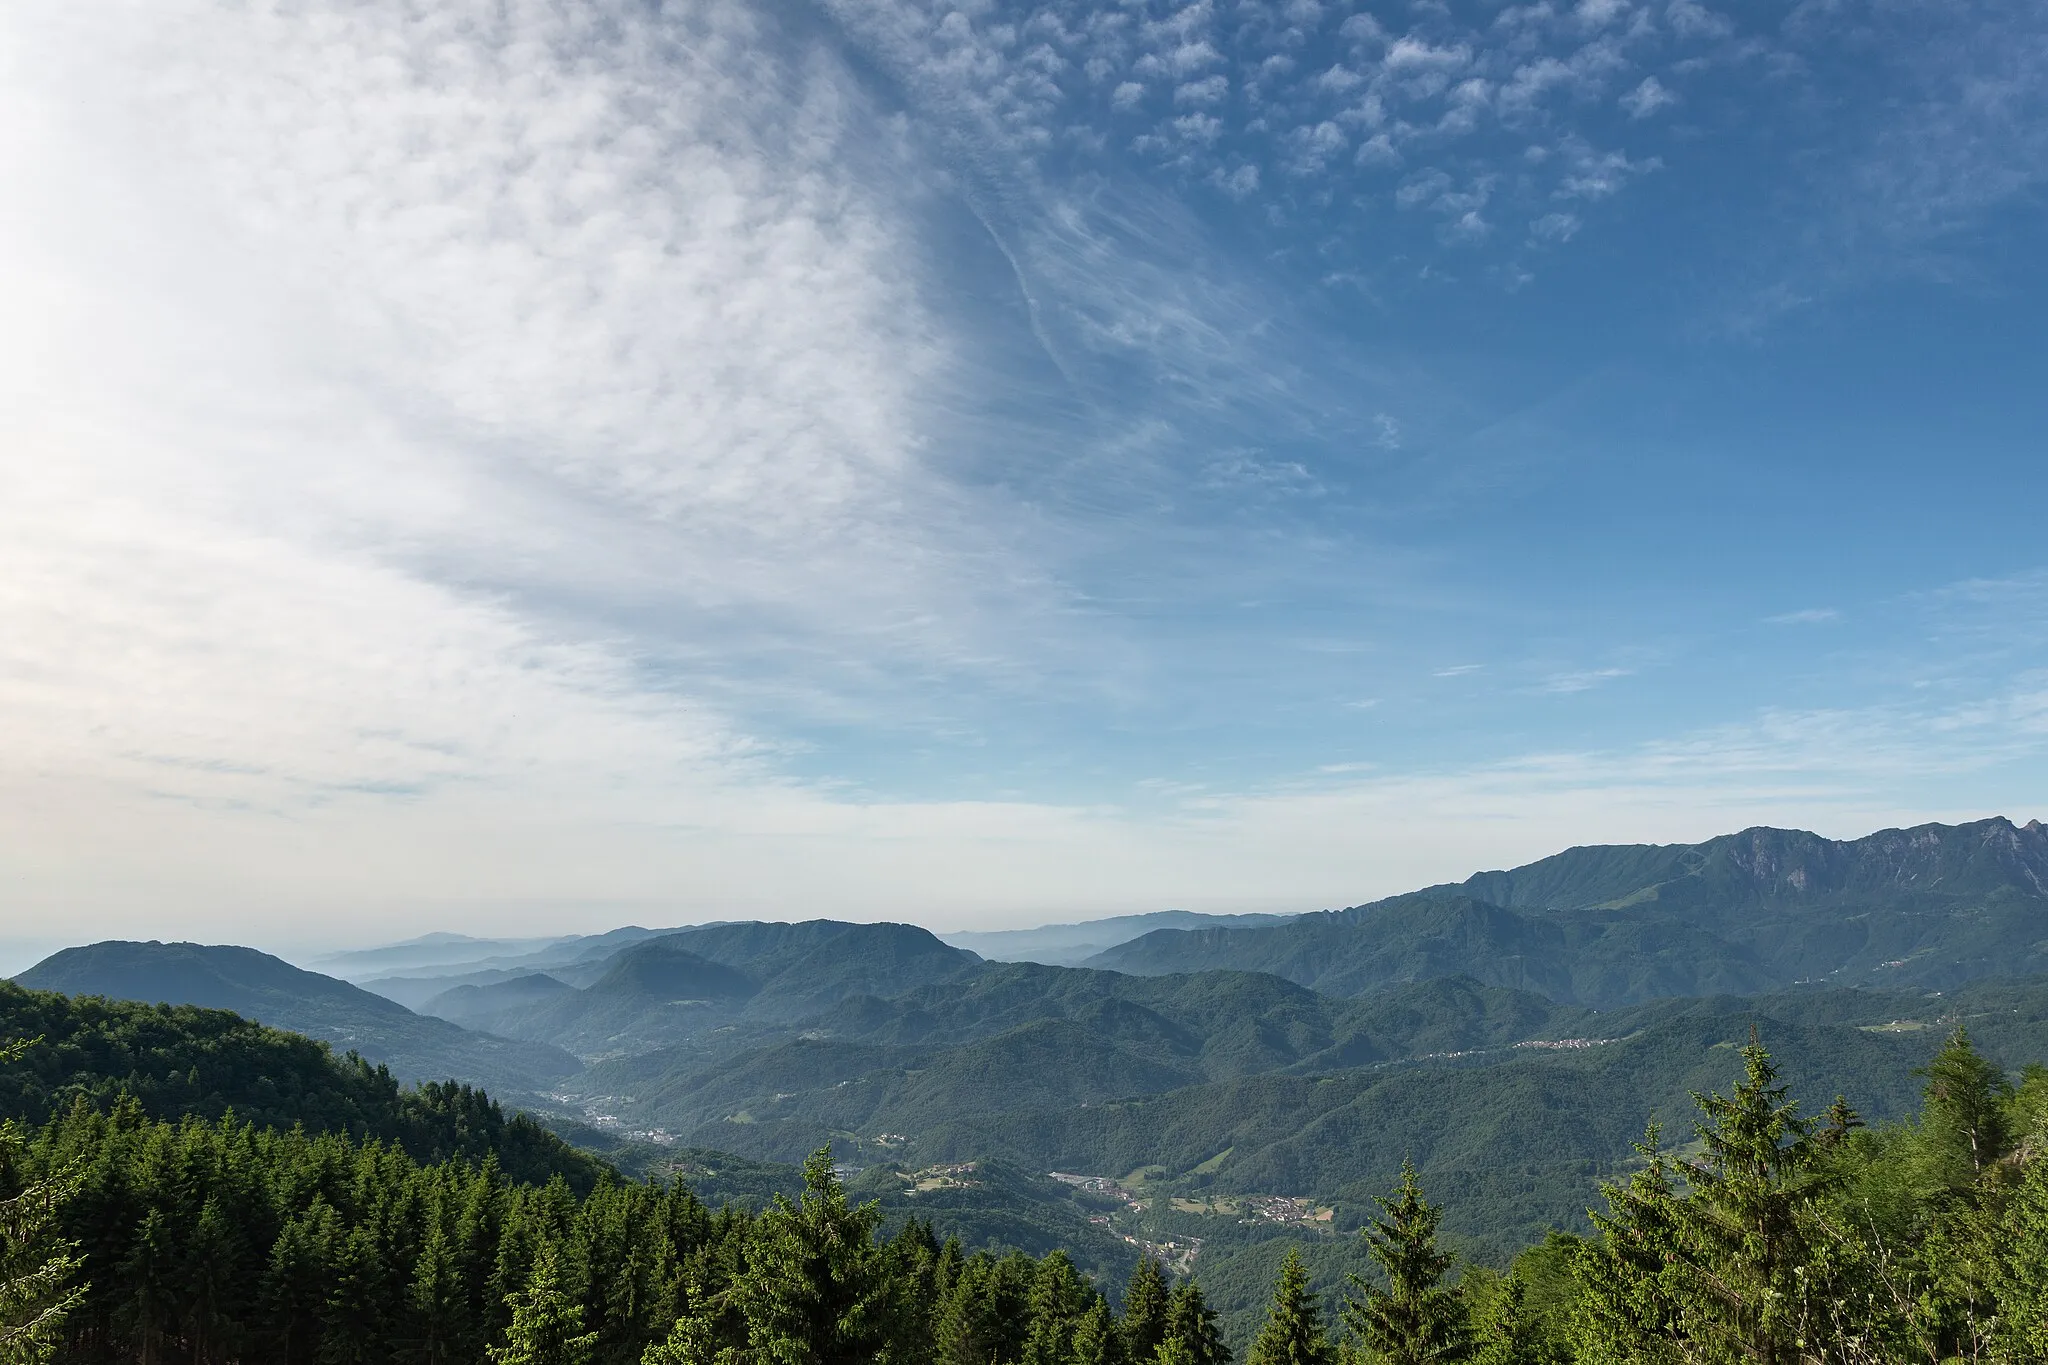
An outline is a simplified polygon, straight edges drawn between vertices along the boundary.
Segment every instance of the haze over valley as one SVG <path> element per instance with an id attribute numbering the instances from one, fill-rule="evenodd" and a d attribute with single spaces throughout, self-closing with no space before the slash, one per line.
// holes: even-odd
<path id="1" fill-rule="evenodd" d="M 2048 6 L 2011 0 L 308 0 L 73 0 L 0 12 L 0 1365 L 1864 1365 L 2041 1362 L 2048 1315 Z"/>

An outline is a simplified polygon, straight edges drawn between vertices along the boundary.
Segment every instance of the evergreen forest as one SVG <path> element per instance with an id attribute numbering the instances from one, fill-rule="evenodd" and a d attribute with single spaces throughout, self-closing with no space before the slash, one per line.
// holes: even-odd
<path id="1" fill-rule="evenodd" d="M 162 1116 L 135 1093 L 77 1088 L 64 1110 L 37 1123 L 8 1119 L 0 1149 L 0 1361 L 106 1362 L 650 1365 L 931 1361 L 951 1365 L 1274 1365 L 1348 1361 L 1424 1362 L 2041 1360 L 2048 1357 L 2048 1069 L 2029 1067 L 2014 1083 L 1957 1029 L 1918 1078 L 1923 1102 L 1912 1119 L 1867 1127 L 1841 1100 L 1810 1110 L 1793 1097 L 1760 1043 L 1742 1048 L 1724 1091 L 1700 1094 L 1689 1132 L 1646 1131 L 1635 1162 L 1604 1184 L 1588 1236 L 1557 1232 L 1496 1268 L 1465 1263 L 1439 1236 L 1443 1207 L 1407 1167 L 1356 1234 L 1365 1266 L 1330 1295 L 1318 1293 L 1298 1253 L 1284 1256 L 1257 1331 L 1235 1351 L 1199 1282 L 1143 1257 L 1123 1282 L 1092 1281 L 1065 1252 L 971 1251 L 918 1217 L 889 1223 L 878 1204 L 851 1200 L 827 1150 L 804 1163 L 800 1192 L 712 1209 L 682 1181 L 625 1181 L 606 1169 L 581 1193 L 563 1172 L 524 1181 L 508 1175 L 497 1151 L 412 1154 L 400 1136 L 254 1121 L 232 1112 Z M 0 1059 L 16 1072 L 48 1044 L 19 1040 Z"/>

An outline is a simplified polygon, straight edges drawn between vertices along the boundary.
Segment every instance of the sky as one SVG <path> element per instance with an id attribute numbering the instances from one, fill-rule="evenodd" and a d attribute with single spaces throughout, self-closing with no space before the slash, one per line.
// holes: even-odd
<path id="1" fill-rule="evenodd" d="M 107 936 L 193 938 L 304 951 L 446 930 L 515 934 L 815 914 L 987 929 L 1161 908 L 1295 911 L 1350 904 L 1586 843 L 1695 840 L 1760 823 L 1846 836 L 1927 820 L 2048 816 L 2048 499 L 2048 9 L 2015 0 L 1576 0 L 690 0 L 84 1 L 0 10 L 0 956 Z"/>

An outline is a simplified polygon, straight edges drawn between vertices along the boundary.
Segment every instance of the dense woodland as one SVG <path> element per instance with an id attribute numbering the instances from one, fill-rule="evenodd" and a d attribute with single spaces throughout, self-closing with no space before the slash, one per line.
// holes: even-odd
<path id="1" fill-rule="evenodd" d="M 139 1098 L 78 1092 L 66 1111 L 40 1124 L 9 1123 L 0 1162 L 0 1312 L 7 1314 L 0 1358 L 100 1362 L 494 1362 L 529 1365 L 934 1361 L 950 1365 L 1213 1365 L 1232 1354 L 1196 1282 L 1173 1284 L 1148 1260 L 1125 1285 L 1092 1284 L 1065 1254 L 969 1254 L 916 1219 L 885 1236 L 878 1207 L 850 1202 L 824 1151 L 804 1166 L 805 1190 L 757 1212 L 709 1208 L 682 1185 L 600 1179 L 580 1196 L 560 1173 L 539 1184 L 508 1179 L 495 1154 L 417 1159 L 392 1139 L 261 1125 L 232 1115 L 153 1118 Z M 1916 1120 L 1865 1129 L 1842 1103 L 1804 1116 L 1760 1045 L 1747 1048 L 1728 1094 L 1702 1096 L 1696 1131 L 1671 1146 L 1653 1128 L 1632 1171 L 1608 1187 L 1591 1237 L 1554 1235 L 1501 1273 L 1460 1265 L 1436 1237 L 1441 1213 L 1408 1172 L 1359 1234 L 1373 1266 L 1332 1303 L 1316 1296 L 1298 1257 L 1286 1258 L 1247 1365 L 1366 1359 L 1394 1362 L 2048 1360 L 2048 1070 L 2032 1067 L 2015 1087 L 1958 1032 L 1924 1072 L 1924 1108 Z"/>

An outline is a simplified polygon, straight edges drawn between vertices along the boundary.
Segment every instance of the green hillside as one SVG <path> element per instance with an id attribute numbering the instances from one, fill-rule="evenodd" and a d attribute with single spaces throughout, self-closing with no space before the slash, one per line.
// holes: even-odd
<path id="1" fill-rule="evenodd" d="M 1200 1058 L 1199 1040 L 1126 1030 L 1126 1045 L 1074 1021 L 1037 1021 L 947 1049 L 803 1039 L 723 1063 L 712 1076 L 649 1091 L 640 1118 L 676 1122 L 681 1141 L 789 1162 L 822 1142 L 835 1141 L 853 1159 L 930 1164 L 996 1158 L 1023 1167 L 1117 1178 L 1143 1171 L 1148 1184 L 1189 1195 L 1291 1195 L 1336 1205 L 1340 1223 L 1411 1157 L 1427 1177 L 1469 1191 L 1449 1230 L 1497 1256 L 1555 1226 L 1579 1226 L 1597 1174 L 1622 1164 L 1649 1117 L 1680 1115 L 1753 1032 L 1790 1059 L 1789 1078 L 1807 1093 L 1840 1094 L 1877 1119 L 1904 1113 L 1916 1088 L 1910 1070 L 1933 1052 L 1950 1020 L 1967 1020 L 1988 1052 L 2013 1067 L 2048 1057 L 2048 979 L 1983 983 L 1947 994 L 1809 989 L 1769 997 L 1663 1001 L 1599 1014 L 1461 981 L 1428 983 L 1364 1001 L 1324 1003 L 1334 1012 L 1356 1011 L 1367 1057 L 1351 1063 L 1312 1035 L 1293 1065 L 1182 1083 L 1173 1054 Z M 1198 976 L 1182 989 L 1215 989 Z"/>
<path id="2" fill-rule="evenodd" d="M 575 1058 L 545 1040 L 521 1041 L 474 1032 L 441 1019 L 419 1015 L 383 997 L 246 947 L 178 943 L 110 941 L 59 951 L 13 979 L 21 986 L 73 995 L 222 1009 L 356 1052 L 407 1080 L 463 1079 L 508 1095 L 528 1095 L 545 1090 L 581 1069 Z"/>
<path id="3" fill-rule="evenodd" d="M 1512 871 L 1480 873 L 1465 882 L 1263 928 L 1160 930 L 1097 955 L 1087 965 L 1143 974 L 1231 969 L 1271 972 L 1328 994 L 1357 995 L 1396 982 L 1457 974 L 1603 1007 L 1670 996 L 1757 992 L 1802 983 L 1943 988 L 1984 977 L 2048 972 L 2048 828 L 1998 818 L 1960 826 L 1930 825 L 1839 842 L 1796 831 L 1755 829 L 1694 845 L 1579 848 Z"/>
<path id="4" fill-rule="evenodd" d="M 217 1119 L 231 1112 L 245 1122 L 272 1128 L 294 1127 L 394 1143 L 423 1161 L 492 1156 L 513 1179 L 543 1182 L 557 1174 L 583 1189 L 599 1178 L 603 1163 L 575 1149 L 525 1115 L 508 1116 L 482 1090 L 452 1082 L 403 1087 L 390 1071 L 353 1055 L 337 1058 L 326 1043 L 254 1023 L 228 1011 L 63 995 L 0 982 L 0 1040 L 36 1039 L 36 1045 L 0 1067 L 0 1118 L 42 1123 L 63 1115 L 79 1103 L 104 1112 L 128 1100 L 139 1114 L 158 1120 Z"/>

